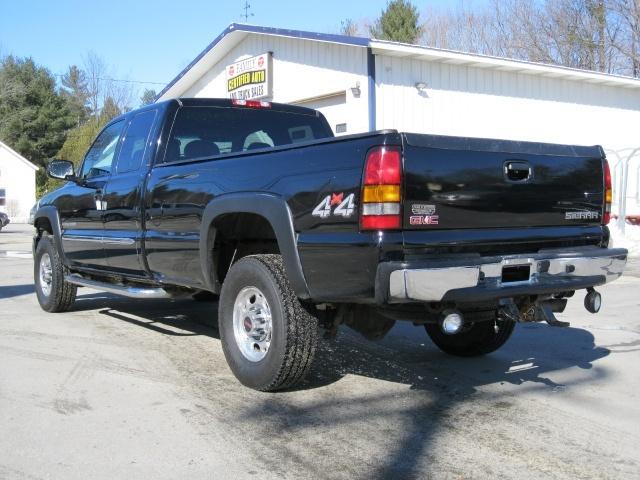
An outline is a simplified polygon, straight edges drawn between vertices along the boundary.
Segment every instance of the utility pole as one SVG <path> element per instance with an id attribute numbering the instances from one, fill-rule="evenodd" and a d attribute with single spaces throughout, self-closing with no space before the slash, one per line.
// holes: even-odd
<path id="1" fill-rule="evenodd" d="M 247 23 L 249 18 L 254 16 L 254 14 L 250 12 L 249 11 L 251 7 L 251 5 L 245 0 L 243 8 L 244 12 L 245 13 L 241 14 L 241 18 L 244 18 L 244 22 Z"/>

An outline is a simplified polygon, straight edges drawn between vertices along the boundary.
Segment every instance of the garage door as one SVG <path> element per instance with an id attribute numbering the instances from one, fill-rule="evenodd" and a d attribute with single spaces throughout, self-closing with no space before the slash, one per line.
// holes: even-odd
<path id="1" fill-rule="evenodd" d="M 346 103 L 346 93 L 342 92 L 336 94 L 295 102 L 291 102 L 297 105 L 318 110 L 325 116 L 335 135 L 344 135 L 349 133 Z"/>

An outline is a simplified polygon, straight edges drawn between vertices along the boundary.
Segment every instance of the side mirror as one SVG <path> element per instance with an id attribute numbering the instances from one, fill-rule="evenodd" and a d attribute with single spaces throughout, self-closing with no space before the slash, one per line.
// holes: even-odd
<path id="1" fill-rule="evenodd" d="M 56 179 L 67 180 L 72 181 L 76 181 L 76 177 L 74 171 L 74 166 L 72 162 L 65 160 L 54 160 L 47 164 L 46 171 L 49 176 Z"/>

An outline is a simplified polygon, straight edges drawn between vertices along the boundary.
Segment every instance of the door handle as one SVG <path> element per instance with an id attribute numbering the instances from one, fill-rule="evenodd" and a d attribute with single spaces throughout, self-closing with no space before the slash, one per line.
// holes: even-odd
<path id="1" fill-rule="evenodd" d="M 101 211 L 107 210 L 106 209 L 106 202 L 103 201 L 103 193 L 102 189 L 97 189 L 94 193 L 93 197 L 95 202 L 96 210 Z"/>
<path id="2" fill-rule="evenodd" d="M 504 176 L 507 181 L 513 183 L 523 183 L 529 181 L 533 178 L 533 170 L 527 161 L 511 160 L 504 163 Z"/>

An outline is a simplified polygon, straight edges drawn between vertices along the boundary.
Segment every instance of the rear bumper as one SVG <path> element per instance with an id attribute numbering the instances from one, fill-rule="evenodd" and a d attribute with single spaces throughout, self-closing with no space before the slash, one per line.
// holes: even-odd
<path id="1" fill-rule="evenodd" d="M 533 254 L 461 258 L 453 257 L 405 262 L 388 262 L 378 265 L 376 292 L 377 300 L 386 303 L 445 301 L 468 302 L 511 297 L 521 295 L 548 294 L 597 286 L 617 279 L 622 273 L 627 261 L 627 250 L 589 247 L 569 250 L 548 250 Z M 506 281 L 503 277 L 503 268 L 516 266 L 529 267 L 528 278 L 517 281 Z"/>

